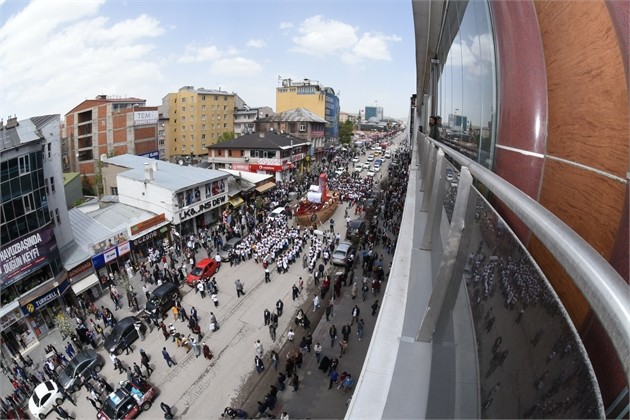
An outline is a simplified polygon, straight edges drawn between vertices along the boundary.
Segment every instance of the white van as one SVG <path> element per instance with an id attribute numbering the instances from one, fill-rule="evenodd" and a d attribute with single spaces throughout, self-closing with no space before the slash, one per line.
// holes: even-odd
<path id="1" fill-rule="evenodd" d="M 269 214 L 269 218 L 274 219 L 281 215 L 285 213 L 285 211 L 284 207 L 278 207 L 275 209 Z"/>

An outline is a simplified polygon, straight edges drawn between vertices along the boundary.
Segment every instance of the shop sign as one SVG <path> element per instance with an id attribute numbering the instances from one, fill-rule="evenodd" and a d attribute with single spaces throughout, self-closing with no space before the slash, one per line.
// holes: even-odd
<path id="1" fill-rule="evenodd" d="M 259 158 L 256 162 L 260 165 L 277 166 L 281 166 L 282 163 L 281 160 L 277 159 Z"/>
<path id="2" fill-rule="evenodd" d="M 64 280 L 64 282 L 60 285 L 22 307 L 23 313 L 27 315 L 32 314 L 37 310 L 54 300 L 63 294 L 69 285 L 69 280 Z"/>
<path id="3" fill-rule="evenodd" d="M 137 239 L 133 240 L 133 245 L 138 245 L 146 242 L 158 236 L 158 232 L 159 231 L 155 230 L 153 231 L 148 233 Z M 162 228 L 166 230 L 166 226 Z"/>
<path id="4" fill-rule="evenodd" d="M 298 154 L 294 154 L 291 159 L 292 162 L 295 162 L 304 159 L 305 155 L 304 153 L 300 153 Z"/>
<path id="5" fill-rule="evenodd" d="M 88 260 L 76 267 L 75 267 L 69 271 L 68 272 L 67 277 L 72 279 L 73 278 L 80 274 L 89 270 L 93 267 L 92 261 Z"/>
<path id="6" fill-rule="evenodd" d="M 126 254 L 130 252 L 131 246 L 129 241 L 125 242 L 125 243 L 118 245 L 117 250 L 118 256 L 121 256 Z"/>
<path id="7" fill-rule="evenodd" d="M 152 151 L 145 153 L 137 155 L 139 156 L 146 157 L 152 159 L 159 160 L 159 151 Z"/>
<path id="8" fill-rule="evenodd" d="M 248 164 L 232 164 L 231 167 L 232 170 L 246 171 L 250 171 L 250 165 Z"/>
<path id="9" fill-rule="evenodd" d="M 262 170 L 278 172 L 278 171 L 282 171 L 283 166 L 269 165 L 255 164 L 251 164 L 250 167 L 251 171 L 257 171 Z"/>
<path id="10" fill-rule="evenodd" d="M 0 250 L 0 285 L 5 287 L 21 279 L 47 263 L 48 260 L 53 258 L 53 253 L 57 248 L 54 231 L 50 226 L 38 231 L 24 238 L 19 239 L 2 246 Z"/>
<path id="11" fill-rule="evenodd" d="M 134 112 L 134 126 L 154 124 L 157 124 L 159 115 L 157 110 L 150 111 L 138 111 Z"/>
<path id="12" fill-rule="evenodd" d="M 102 241 L 98 243 L 92 244 L 92 249 L 94 254 L 102 253 L 106 250 L 119 244 L 127 240 L 128 240 L 128 233 L 126 229 L 112 237 Z"/>
<path id="13" fill-rule="evenodd" d="M 112 260 L 116 259 L 117 255 L 117 253 L 116 248 L 111 248 L 111 249 L 104 252 L 103 254 L 103 258 L 105 263 L 112 261 Z"/>
<path id="14" fill-rule="evenodd" d="M 194 217 L 199 214 L 206 212 L 206 211 L 217 207 L 227 202 L 227 198 L 226 194 L 221 196 L 217 197 L 200 204 L 187 208 L 181 210 L 178 214 L 179 220 L 180 222 Z"/>
<path id="15" fill-rule="evenodd" d="M 134 225 L 130 226 L 130 232 L 132 236 L 136 235 L 144 231 L 165 221 L 165 215 L 166 214 L 162 213 L 144 221 Z"/>
<path id="16" fill-rule="evenodd" d="M 0 318 L 0 329 L 4 330 L 23 317 L 22 313 L 19 308 L 14 309 Z"/>

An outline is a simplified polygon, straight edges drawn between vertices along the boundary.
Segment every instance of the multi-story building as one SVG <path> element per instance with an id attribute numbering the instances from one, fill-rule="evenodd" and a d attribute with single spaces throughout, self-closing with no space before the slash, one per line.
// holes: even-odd
<path id="1" fill-rule="evenodd" d="M 165 121 L 166 151 L 168 160 L 199 157 L 207 155 L 207 147 L 218 142 L 223 134 L 234 132 L 235 94 L 219 90 L 213 90 L 202 88 L 196 89 L 192 86 L 184 86 L 176 92 L 167 94 L 162 100 L 163 114 Z"/>
<path id="2" fill-rule="evenodd" d="M 157 107 L 146 107 L 146 100 L 137 98 L 118 98 L 105 95 L 99 95 L 94 99 L 85 100 L 65 115 L 65 125 L 63 134 L 65 147 L 62 157 L 70 163 L 70 171 L 80 173 L 94 179 L 99 173 L 99 161 L 102 155 L 112 156 L 129 153 L 154 157 L 158 152 L 158 112 Z"/>
<path id="3" fill-rule="evenodd" d="M 357 114 L 353 114 L 345 112 L 340 112 L 339 115 L 339 120 L 340 124 L 346 122 L 346 121 L 357 122 L 358 118 Z"/>
<path id="4" fill-rule="evenodd" d="M 325 120 L 309 110 L 304 108 L 298 108 L 277 113 L 267 118 L 259 120 L 256 124 L 256 131 L 263 132 L 275 131 L 277 133 L 288 134 L 309 143 L 310 145 L 308 155 L 311 158 L 306 161 L 315 160 L 320 160 L 324 153 L 325 149 L 325 132 L 326 120 Z"/>
<path id="5" fill-rule="evenodd" d="M 0 128 L 1 196 L 1 213 L 0 288 L 1 292 L 0 323 L 2 341 L 1 352 L 11 356 L 36 344 L 39 337 L 54 327 L 54 318 L 62 309 L 63 297 L 69 286 L 59 249 L 71 239 L 66 234 L 70 226 L 66 208 L 59 155 L 59 115 L 50 115 L 18 121 L 15 117 L 10 119 Z"/>
<path id="6" fill-rule="evenodd" d="M 309 152 L 310 142 L 287 134 L 283 134 L 273 131 L 248 134 L 225 142 L 213 145 L 209 147 L 208 161 L 214 169 L 228 169 L 274 175 L 277 181 L 288 180 L 293 173 L 295 169 L 301 170 L 310 159 Z M 276 185 L 268 182 L 268 184 L 257 187 L 258 192 L 262 192 Z"/>
<path id="7" fill-rule="evenodd" d="M 227 192 L 228 173 L 158 161 L 127 154 L 109 158 L 103 161 L 103 182 L 106 188 L 115 189 L 121 203 L 146 210 L 158 215 L 163 215 L 164 219 L 174 225 L 171 240 L 175 240 L 182 235 L 199 232 L 199 230 L 220 220 L 220 212 L 228 205 Z"/>
<path id="8" fill-rule="evenodd" d="M 245 105 L 245 106 L 235 110 L 234 117 L 234 133 L 235 137 L 256 132 L 256 121 L 260 119 L 264 119 L 274 115 L 273 110 L 269 107 L 260 107 L 250 108 Z"/>
<path id="9" fill-rule="evenodd" d="M 320 117 L 326 120 L 325 137 L 327 142 L 337 140 L 339 131 L 339 99 L 334 90 L 329 87 L 325 87 L 317 82 L 306 79 L 302 82 L 296 82 L 290 79 L 285 79 L 281 81 L 281 86 L 276 88 L 276 112 L 278 113 L 297 108 L 305 108 L 311 111 Z"/>
<path id="10" fill-rule="evenodd" d="M 373 122 L 379 122 L 383 119 L 384 115 L 382 107 L 374 106 L 366 106 L 365 108 L 364 117 L 365 121 L 370 121 L 370 119 L 374 118 Z"/>

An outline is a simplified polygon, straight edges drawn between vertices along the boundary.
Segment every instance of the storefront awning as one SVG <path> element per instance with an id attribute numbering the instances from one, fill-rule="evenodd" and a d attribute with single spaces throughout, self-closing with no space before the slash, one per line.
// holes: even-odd
<path id="1" fill-rule="evenodd" d="M 96 274 L 93 273 L 85 278 L 73 284 L 72 283 L 72 288 L 75 294 L 79 295 L 93 286 L 99 283 L 99 279 Z"/>
<path id="2" fill-rule="evenodd" d="M 262 193 L 276 186 L 277 185 L 273 182 L 268 182 L 266 183 L 261 185 L 257 187 L 256 188 L 257 191 Z"/>
<path id="3" fill-rule="evenodd" d="M 235 208 L 241 205 L 244 201 L 241 197 L 233 197 L 228 200 L 230 204 L 231 205 Z"/>

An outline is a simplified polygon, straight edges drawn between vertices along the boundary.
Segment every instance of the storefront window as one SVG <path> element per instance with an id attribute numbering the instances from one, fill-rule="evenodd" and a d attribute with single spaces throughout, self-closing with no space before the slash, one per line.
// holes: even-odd
<path id="1" fill-rule="evenodd" d="M 441 48 L 443 52 L 448 48 L 448 54 L 443 64 L 438 86 L 438 114 L 442 119 L 441 137 L 444 142 L 451 145 L 487 168 L 492 169 L 494 156 L 496 99 L 496 68 L 493 33 L 490 21 L 488 3 L 484 1 L 466 2 L 453 2 L 447 12 L 447 21 L 460 22 L 460 25 L 446 25 Z"/>

